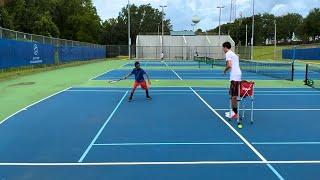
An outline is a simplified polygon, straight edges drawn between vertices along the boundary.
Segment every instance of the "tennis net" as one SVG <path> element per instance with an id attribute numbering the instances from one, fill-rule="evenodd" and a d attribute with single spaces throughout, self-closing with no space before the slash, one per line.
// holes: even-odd
<path id="1" fill-rule="evenodd" d="M 272 62 L 258 61 L 240 60 L 240 66 L 243 71 L 255 73 L 275 78 L 275 79 L 288 80 L 293 81 L 294 77 L 294 66 L 293 62 Z M 207 57 L 207 61 L 206 62 L 211 64 L 215 66 L 225 66 L 227 61 L 223 60 L 219 60 Z"/>
<path id="2" fill-rule="evenodd" d="M 311 87 L 318 89 L 320 89 L 320 64 L 307 64 L 306 67 L 305 84 Z"/>
<path id="3" fill-rule="evenodd" d="M 202 56 L 194 56 L 194 60 L 197 62 L 206 62 L 206 57 Z"/>

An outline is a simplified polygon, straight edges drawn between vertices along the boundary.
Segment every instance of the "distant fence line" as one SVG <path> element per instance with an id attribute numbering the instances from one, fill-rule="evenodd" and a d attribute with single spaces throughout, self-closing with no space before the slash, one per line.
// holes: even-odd
<path id="1" fill-rule="evenodd" d="M 164 59 L 171 60 L 193 60 L 194 56 L 202 56 L 211 57 L 216 59 L 220 59 L 224 58 L 224 54 L 222 50 L 222 47 L 218 46 L 162 46 L 164 47 L 158 46 L 131 46 L 132 58 L 141 59 L 161 59 L 161 55 L 162 49 L 164 54 Z M 107 53 L 107 57 L 128 56 L 128 45 L 106 45 Z M 242 59 L 251 59 L 251 47 L 236 47 L 232 49 L 238 54 L 239 54 Z"/>
<path id="2" fill-rule="evenodd" d="M 48 65 L 71 62 L 74 61 L 84 61 L 96 59 L 101 59 L 106 57 L 106 46 L 102 45 L 83 42 L 62 39 L 39 35 L 25 33 L 11 30 L 0 27 L 0 69 L 6 69 L 29 66 L 42 65 Z"/>
<path id="3" fill-rule="evenodd" d="M 102 45 L 84 42 L 75 41 L 71 40 L 64 39 L 51 37 L 47 36 L 32 34 L 21 32 L 0 27 L 0 39 L 8 39 L 22 41 L 31 42 L 35 42 L 43 44 L 51 44 L 55 46 L 77 46 L 96 47 L 105 47 Z"/>

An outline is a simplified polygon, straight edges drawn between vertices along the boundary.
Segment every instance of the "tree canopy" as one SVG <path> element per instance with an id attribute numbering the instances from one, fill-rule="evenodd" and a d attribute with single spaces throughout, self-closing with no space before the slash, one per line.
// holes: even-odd
<path id="1" fill-rule="evenodd" d="M 257 45 L 264 44 L 267 39 L 272 40 L 274 39 L 275 21 L 277 25 L 277 39 L 283 42 L 289 42 L 292 38 L 294 33 L 300 39 L 305 43 L 309 43 L 310 40 L 314 41 L 318 37 L 320 36 L 320 9 L 316 9 L 311 10 L 308 16 L 304 18 L 299 14 L 295 13 L 289 13 L 285 15 L 276 17 L 272 14 L 265 13 L 255 15 L 255 32 L 254 44 Z M 252 30 L 251 32 L 252 24 L 252 17 L 245 17 L 243 18 L 236 19 L 233 23 L 229 23 L 221 25 L 221 32 L 224 34 L 228 34 L 235 40 L 236 44 L 241 45 L 245 45 L 246 39 L 246 24 L 248 27 L 248 37 L 247 42 L 250 42 L 251 38 Z M 219 27 L 215 27 L 217 28 L 207 31 L 213 33 L 218 33 Z"/>
<path id="2" fill-rule="evenodd" d="M 92 0 L 33 0 L 29 1 L 21 0 L 17 0 L 13 1 L 9 1 L 0 7 L 0 26 L 6 28 L 24 32 L 80 41 L 95 43 L 110 44 L 127 44 L 128 40 L 127 36 L 128 30 L 128 14 L 127 7 L 123 7 L 118 17 L 109 19 L 103 22 L 98 15 L 96 9 L 93 5 Z M 149 4 L 138 6 L 133 4 L 130 8 L 131 12 L 131 18 L 132 25 L 131 34 L 132 42 L 135 43 L 136 35 L 140 33 L 156 32 L 164 14 L 162 14 L 159 10 L 154 8 Z M 165 31 L 167 32 L 172 29 L 170 20 L 165 20 L 164 23 Z"/>
<path id="3" fill-rule="evenodd" d="M 73 40 L 95 43 L 121 45 L 126 45 L 128 42 L 128 14 L 127 7 L 122 8 L 117 17 L 102 21 L 98 14 L 91 0 L 7 0 L 0 6 L 0 26 L 6 28 L 24 32 Z M 320 39 L 320 9 L 314 8 L 304 19 L 300 14 L 292 13 L 277 17 L 275 15 L 266 13 L 255 15 L 255 45 L 263 44 L 267 39 L 272 40 L 274 37 L 274 22 L 277 22 L 277 39 L 283 42 L 287 42 L 292 39 L 293 33 L 305 43 L 313 42 Z M 138 34 L 156 33 L 161 30 L 162 20 L 165 14 L 148 4 L 138 6 L 134 4 L 130 7 L 131 15 L 131 37 L 133 45 Z M 221 25 L 221 30 L 222 34 L 229 34 L 238 45 L 244 45 L 246 41 L 246 24 L 248 27 L 248 37 L 247 42 L 250 42 L 251 32 L 252 17 L 245 17 L 234 20 L 234 22 Z M 165 32 L 172 30 L 171 19 L 164 19 L 164 28 Z M 218 33 L 218 26 L 217 28 L 204 32 L 199 28 L 195 34 Z"/>
<path id="4" fill-rule="evenodd" d="M 139 34 L 143 34 L 153 32 L 157 32 L 159 27 L 161 29 L 161 24 L 164 14 L 157 9 L 153 8 L 150 4 L 137 6 L 133 4 L 130 9 L 131 21 L 131 35 L 132 43 L 135 43 L 136 37 Z M 110 44 L 128 44 L 128 39 L 127 35 L 128 31 L 127 26 L 128 28 L 128 12 L 126 7 L 123 7 L 117 18 L 112 18 L 103 22 L 103 33 L 102 38 L 103 42 L 107 42 Z M 167 32 L 171 30 L 172 26 L 170 20 L 166 19 L 164 22 L 164 31 Z"/>

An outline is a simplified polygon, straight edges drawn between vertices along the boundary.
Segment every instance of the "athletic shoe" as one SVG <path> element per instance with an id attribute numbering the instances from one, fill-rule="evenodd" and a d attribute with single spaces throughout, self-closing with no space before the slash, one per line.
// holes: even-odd
<path id="1" fill-rule="evenodd" d="M 230 112 L 226 112 L 225 114 L 225 118 L 226 117 L 230 119 L 237 119 L 238 117 L 238 115 L 232 111 L 230 116 Z"/>
<path id="2" fill-rule="evenodd" d="M 148 99 L 146 100 L 151 100 L 153 99 L 149 96 L 150 97 L 145 97 Z"/>
<path id="3" fill-rule="evenodd" d="M 225 111 L 225 116 L 228 117 L 230 116 L 230 111 L 226 112 Z M 231 112 L 232 114 L 232 111 Z"/>
<path id="4" fill-rule="evenodd" d="M 130 98 L 129 97 L 128 102 L 132 102 L 132 100 L 134 99 Z"/>
<path id="5" fill-rule="evenodd" d="M 238 114 L 235 114 L 235 112 L 231 118 L 232 119 L 238 119 Z"/>

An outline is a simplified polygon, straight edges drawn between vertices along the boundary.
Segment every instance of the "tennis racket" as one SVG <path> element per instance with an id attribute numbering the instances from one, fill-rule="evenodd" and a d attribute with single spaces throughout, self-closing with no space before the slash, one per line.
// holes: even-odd
<path id="1" fill-rule="evenodd" d="M 110 84 L 114 84 L 124 79 L 119 79 L 117 80 L 111 80 L 107 82 Z"/>

